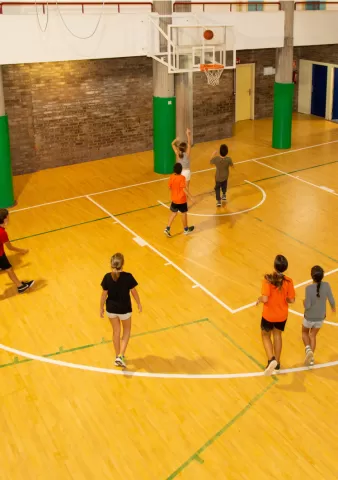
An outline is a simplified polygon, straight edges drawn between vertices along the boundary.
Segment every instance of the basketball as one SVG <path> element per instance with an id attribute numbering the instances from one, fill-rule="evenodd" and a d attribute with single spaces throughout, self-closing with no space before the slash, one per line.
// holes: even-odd
<path id="1" fill-rule="evenodd" d="M 206 30 L 203 35 L 205 36 L 203 37 L 207 40 L 211 40 L 214 36 L 214 34 L 212 30 Z"/>

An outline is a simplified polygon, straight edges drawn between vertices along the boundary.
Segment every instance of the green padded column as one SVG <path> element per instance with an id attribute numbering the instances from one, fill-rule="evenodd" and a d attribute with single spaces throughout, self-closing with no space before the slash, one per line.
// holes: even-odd
<path id="1" fill-rule="evenodd" d="M 13 178 L 12 179 L 11 159 L 10 148 L 9 133 L 8 120 L 7 116 L 0 116 L 0 208 L 5 208 L 10 207 L 14 205 Z"/>
<path id="2" fill-rule="evenodd" d="M 272 147 L 278 149 L 287 149 L 291 147 L 292 127 L 293 98 L 294 90 L 294 83 L 274 83 L 274 99 L 273 120 L 273 124 Z"/>
<path id="3" fill-rule="evenodd" d="M 154 172 L 161 174 L 168 174 L 172 173 L 175 160 L 175 155 L 172 149 L 171 144 L 176 136 L 176 97 L 168 97 L 164 98 L 160 97 L 153 97 L 153 128 Z"/>

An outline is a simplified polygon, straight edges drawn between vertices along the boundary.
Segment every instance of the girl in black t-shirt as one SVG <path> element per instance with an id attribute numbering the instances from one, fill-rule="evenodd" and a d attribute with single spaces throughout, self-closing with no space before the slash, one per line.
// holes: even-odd
<path id="1" fill-rule="evenodd" d="M 121 253 L 117 253 L 111 257 L 112 272 L 107 273 L 104 277 L 101 283 L 103 290 L 100 303 L 100 317 L 104 318 L 104 306 L 105 302 L 107 315 L 111 323 L 113 330 L 113 341 L 116 354 L 115 366 L 126 367 L 124 355 L 129 341 L 131 329 L 131 325 L 132 307 L 130 293 L 131 292 L 138 306 L 139 313 L 143 312 L 139 296 L 136 287 L 138 284 L 132 274 L 123 271 L 124 257 Z M 123 333 L 121 341 L 121 321 L 123 326 Z"/>

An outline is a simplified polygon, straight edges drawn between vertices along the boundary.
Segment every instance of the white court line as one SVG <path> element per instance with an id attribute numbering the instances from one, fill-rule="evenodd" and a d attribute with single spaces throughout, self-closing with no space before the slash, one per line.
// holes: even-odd
<path id="1" fill-rule="evenodd" d="M 169 177 L 162 178 L 149 181 L 115 188 L 98 192 L 95 192 L 83 195 L 63 199 L 44 203 L 18 209 L 11 210 L 11 213 L 14 213 L 41 207 L 74 200 L 102 194 L 125 189 L 132 188 L 149 184 L 164 181 L 169 179 Z M 276 157 L 276 156 L 290 154 L 305 150 L 319 147 L 335 143 L 338 143 L 338 140 L 333 140 L 335 141 L 326 142 L 296 149 L 291 149 L 287 151 L 281 152 L 274 154 L 268 155 L 246 160 L 235 162 L 234 165 L 251 162 L 257 162 L 260 160 Z M 192 175 L 209 171 L 216 169 L 212 167 L 210 168 L 196 171 L 192 172 Z"/>
<path id="2" fill-rule="evenodd" d="M 289 309 L 289 312 L 297 316 L 299 316 L 303 318 L 304 318 L 304 314 L 301 313 L 291 309 Z M 324 323 L 330 325 L 337 327 L 338 327 L 338 323 L 336 322 L 331 322 L 324 320 Z"/>
<path id="3" fill-rule="evenodd" d="M 0 344 L 0 349 L 19 356 L 44 363 L 65 367 L 73 369 L 122 376 L 154 378 L 177 379 L 224 379 L 245 378 L 260 377 L 264 376 L 264 372 L 227 373 L 221 374 L 176 374 L 160 373 L 138 372 L 123 370 L 118 370 L 96 367 L 88 365 L 78 364 L 56 360 L 32 354 L 12 348 L 2 344 Z M 280 370 L 277 375 L 326 368 L 338 365 L 338 361 L 329 362 L 315 365 L 312 367 L 299 367 Z"/>
<path id="4" fill-rule="evenodd" d="M 169 264 L 181 273 L 193 283 L 197 287 L 201 288 L 205 293 L 219 304 L 229 312 L 233 314 L 233 310 L 205 287 L 195 280 L 186 272 L 173 262 L 167 257 L 154 247 L 151 244 L 147 243 L 147 247 L 151 249 L 155 253 L 163 259 Z M 136 233 L 125 224 L 113 215 L 110 212 L 97 202 L 88 196 L 85 197 L 93 203 L 129 232 L 135 237 L 139 237 Z"/>
<path id="5" fill-rule="evenodd" d="M 234 314 L 252 307 L 255 306 L 256 306 L 256 302 L 254 302 L 249 304 L 248 304 L 233 310 L 233 312 Z M 305 281 L 296 285 L 295 286 L 294 288 L 296 289 L 309 284 L 313 282 L 313 280 L 311 279 L 306 281 Z M 325 277 L 333 274 L 338 272 L 338 268 L 337 268 L 335 269 L 334 269 L 325 273 Z"/>
<path id="6" fill-rule="evenodd" d="M 243 181 L 255 187 L 261 191 L 262 195 L 262 200 L 256 205 L 247 209 L 242 210 L 235 212 L 223 214 L 200 214 L 192 213 L 189 209 L 189 216 L 210 217 L 221 217 L 237 215 L 249 212 L 255 209 L 260 207 L 265 201 L 267 196 L 266 197 L 266 193 L 263 188 L 249 181 L 245 180 Z M 164 203 L 158 200 L 157 201 L 158 203 L 164 207 L 168 209 L 170 209 L 170 207 Z"/>
<path id="7" fill-rule="evenodd" d="M 333 192 L 335 191 L 330 191 L 330 189 L 327 189 L 320 186 L 316 184 L 314 184 L 299 177 L 298 177 L 276 168 L 269 165 L 261 162 L 257 160 L 252 160 L 256 163 L 260 165 L 264 166 L 280 173 L 284 174 L 284 175 L 292 178 L 319 189 L 323 191 L 325 191 L 338 197 L 338 193 Z"/>
<path id="8" fill-rule="evenodd" d="M 85 198 L 89 196 L 95 196 L 116 191 L 142 186 L 167 180 L 171 177 L 166 176 L 166 177 L 161 178 L 135 184 L 119 187 L 97 192 L 87 194 L 68 198 L 53 201 L 31 206 L 18 209 L 11 210 L 11 213 L 14 213 L 32 209 L 51 205 L 69 201 Z M 196 174 L 205 172 L 215 170 L 215 167 L 211 167 L 211 168 L 199 170 L 191 173 Z M 251 162 L 253 161 L 253 159 L 243 160 L 244 161 L 235 162 L 235 165 Z M 261 157 L 256 160 L 267 158 L 270 157 Z"/>

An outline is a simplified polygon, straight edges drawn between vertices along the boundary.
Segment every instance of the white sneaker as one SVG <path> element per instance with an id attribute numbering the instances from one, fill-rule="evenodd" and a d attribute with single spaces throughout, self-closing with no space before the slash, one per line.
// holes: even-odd
<path id="1" fill-rule="evenodd" d="M 125 360 L 124 356 L 120 355 L 117 358 L 116 356 L 115 364 L 116 366 L 123 367 L 125 368 L 126 366 Z"/>
<path id="2" fill-rule="evenodd" d="M 309 348 L 305 350 L 306 355 L 305 360 L 304 362 L 305 366 L 310 366 L 312 362 L 312 366 L 314 363 L 314 356 L 312 350 Z"/>
<path id="3" fill-rule="evenodd" d="M 273 360 L 269 361 L 267 366 L 264 372 L 264 375 L 266 376 L 270 376 L 274 373 L 276 366 L 277 368 L 278 362 L 275 360 L 277 359 L 271 359 Z"/>

